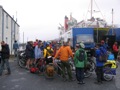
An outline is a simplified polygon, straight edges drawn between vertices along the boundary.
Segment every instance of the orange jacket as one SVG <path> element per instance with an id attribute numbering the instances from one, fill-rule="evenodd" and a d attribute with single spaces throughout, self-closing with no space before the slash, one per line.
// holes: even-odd
<path id="1" fill-rule="evenodd" d="M 71 49 L 70 46 L 61 46 L 59 50 L 57 52 L 54 58 L 60 57 L 60 60 L 63 61 L 68 61 L 68 58 L 71 57 L 73 58 L 73 54 Z"/>

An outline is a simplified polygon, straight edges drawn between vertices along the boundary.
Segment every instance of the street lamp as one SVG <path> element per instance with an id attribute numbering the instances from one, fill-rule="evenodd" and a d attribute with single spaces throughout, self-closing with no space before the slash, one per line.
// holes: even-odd
<path id="1" fill-rule="evenodd" d="M 7 44 L 7 39 L 8 39 L 6 36 L 6 42 Z"/>

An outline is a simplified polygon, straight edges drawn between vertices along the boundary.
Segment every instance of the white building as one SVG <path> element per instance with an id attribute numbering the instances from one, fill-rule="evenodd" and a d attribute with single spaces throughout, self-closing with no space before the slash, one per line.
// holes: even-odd
<path id="1" fill-rule="evenodd" d="M 13 52 L 13 44 L 16 39 L 19 43 L 19 27 L 20 27 L 17 22 L 18 21 L 15 21 L 13 17 L 12 17 L 6 12 L 2 6 L 0 6 L 0 42 L 3 41 L 5 41 L 8 45 L 9 43 L 10 51 L 11 55 Z M 0 49 L 1 51 L 1 46 Z"/>

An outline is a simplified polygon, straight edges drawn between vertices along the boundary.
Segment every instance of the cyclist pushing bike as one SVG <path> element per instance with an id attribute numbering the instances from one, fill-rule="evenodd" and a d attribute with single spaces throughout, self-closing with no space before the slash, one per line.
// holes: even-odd
<path id="1" fill-rule="evenodd" d="M 67 68 L 67 73 L 69 78 L 69 81 L 73 81 L 75 79 L 73 79 L 71 70 L 70 65 L 68 59 L 70 57 L 74 58 L 73 57 L 72 51 L 69 45 L 68 46 L 68 42 L 64 42 L 63 44 L 64 45 L 60 47 L 56 54 L 54 58 L 54 60 L 58 57 L 60 57 L 61 62 L 62 74 L 63 80 L 66 81 L 67 79 L 65 73 L 66 71 L 65 71 Z M 66 69 L 65 70 L 65 68 L 66 68 Z"/>

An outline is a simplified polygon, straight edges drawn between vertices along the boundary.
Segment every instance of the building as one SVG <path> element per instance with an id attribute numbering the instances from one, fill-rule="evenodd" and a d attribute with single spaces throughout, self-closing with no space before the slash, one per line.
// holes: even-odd
<path id="1" fill-rule="evenodd" d="M 19 27 L 20 27 L 17 22 L 17 18 L 15 21 L 14 18 L 15 17 L 12 17 L 6 12 L 2 6 L 0 6 L 0 42 L 3 41 L 5 41 L 8 45 L 9 43 L 10 50 L 10 54 L 13 54 L 13 44 L 16 39 L 19 43 L 19 35 L 20 37 L 19 32 Z M 1 50 L 1 46 L 0 48 Z"/>

